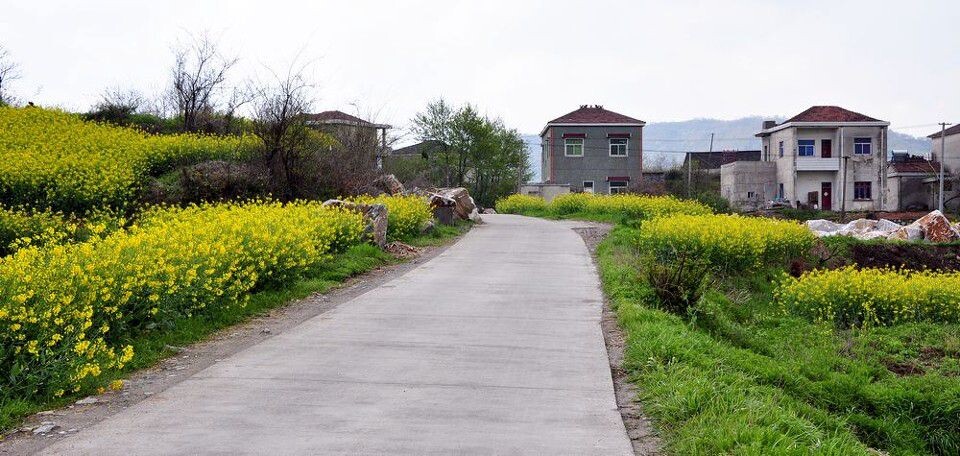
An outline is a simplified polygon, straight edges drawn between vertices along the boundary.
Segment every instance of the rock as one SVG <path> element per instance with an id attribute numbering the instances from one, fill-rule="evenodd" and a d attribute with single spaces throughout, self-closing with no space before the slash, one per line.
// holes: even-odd
<path id="1" fill-rule="evenodd" d="M 57 430 L 61 427 L 52 422 L 46 421 L 41 423 L 41 425 L 33 429 L 32 433 L 36 435 L 39 434 L 44 434 L 52 432 Z"/>
<path id="2" fill-rule="evenodd" d="M 454 202 L 454 213 L 460 220 L 472 220 L 471 215 L 478 210 L 474 201 L 465 188 L 458 187 L 456 188 L 443 188 L 436 191 L 437 195 L 446 200 Z"/>
<path id="3" fill-rule="evenodd" d="M 402 183 L 392 174 L 388 174 L 381 176 L 374 181 L 374 186 L 391 195 L 396 195 L 404 193 L 405 189 Z"/>
<path id="4" fill-rule="evenodd" d="M 415 247 L 409 245 L 398 241 L 395 241 L 390 243 L 386 246 L 385 250 L 399 257 L 405 258 L 409 258 L 419 256 L 420 250 Z"/>
<path id="5" fill-rule="evenodd" d="M 99 402 L 99 401 L 96 397 L 90 396 L 79 400 L 74 403 L 77 405 L 86 405 L 93 404 Z"/>
<path id="6" fill-rule="evenodd" d="M 365 223 L 364 233 L 382 250 L 386 245 L 388 221 L 387 216 L 388 212 L 386 206 L 381 204 L 361 204 L 335 199 L 324 201 L 323 206 L 334 207 L 339 207 L 359 212 L 363 215 Z"/>
<path id="7" fill-rule="evenodd" d="M 436 226 L 433 220 L 427 220 L 429 221 L 425 222 L 421 228 L 421 234 L 428 234 L 432 233 L 436 230 Z"/>
<path id="8" fill-rule="evenodd" d="M 917 225 L 908 225 L 895 230 L 887 235 L 887 239 L 892 240 L 915 241 L 923 239 L 923 230 Z"/>
<path id="9" fill-rule="evenodd" d="M 903 226 L 895 222 L 885 219 L 880 219 L 877 223 L 875 229 L 889 233 L 897 230 L 903 227 Z"/>
<path id="10" fill-rule="evenodd" d="M 935 210 L 914 222 L 923 230 L 925 240 L 936 243 L 949 242 L 960 239 L 960 233 L 952 226 L 947 218 L 938 210 Z"/>
<path id="11" fill-rule="evenodd" d="M 492 208 L 485 208 L 482 212 L 482 214 L 497 214 L 496 210 Z"/>
<path id="12" fill-rule="evenodd" d="M 165 345 L 164 348 L 166 350 L 175 353 L 180 353 L 186 350 L 185 348 L 177 346 L 169 345 Z"/>

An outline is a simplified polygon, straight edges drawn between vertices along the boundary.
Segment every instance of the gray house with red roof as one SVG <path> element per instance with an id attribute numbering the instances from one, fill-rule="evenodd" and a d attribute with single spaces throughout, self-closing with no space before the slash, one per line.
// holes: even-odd
<path id="1" fill-rule="evenodd" d="M 827 210 L 868 211 L 884 209 L 887 205 L 886 179 L 888 122 L 835 106 L 814 106 L 783 122 L 765 121 L 761 131 L 756 134 L 762 141 L 761 160 L 775 163 L 773 198 L 797 207 L 801 206 Z"/>
<path id="2" fill-rule="evenodd" d="M 540 134 L 542 149 L 542 178 L 548 184 L 569 185 L 570 190 L 603 193 L 619 193 L 639 184 L 642 174 L 642 130 L 646 122 L 607 110 L 599 105 L 583 105 L 576 110 L 548 122 Z"/>

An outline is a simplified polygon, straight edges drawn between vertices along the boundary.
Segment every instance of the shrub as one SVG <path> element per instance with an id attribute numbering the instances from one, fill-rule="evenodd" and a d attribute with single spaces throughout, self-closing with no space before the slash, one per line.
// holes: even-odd
<path id="1" fill-rule="evenodd" d="M 422 197 L 413 195 L 403 196 L 380 195 L 375 197 L 369 196 L 362 196 L 350 198 L 351 201 L 367 204 L 383 204 L 387 207 L 388 215 L 388 225 L 387 234 L 389 240 L 403 240 L 418 236 L 426 223 L 432 219 L 432 212 L 428 202 Z"/>
<path id="2" fill-rule="evenodd" d="M 559 215 L 565 215 L 585 211 L 589 202 L 598 196 L 588 193 L 568 193 L 559 195 L 551 202 L 550 209 L 555 213 Z"/>
<path id="3" fill-rule="evenodd" d="M 217 137 L 194 135 L 151 136 L 138 130 L 83 121 L 80 116 L 57 111 L 34 108 L 0 108 L 0 200 L 9 205 L 26 205 L 79 214 L 99 207 L 125 208 L 132 202 L 148 176 L 181 165 L 208 159 L 235 158 L 245 156 L 260 143 L 249 137 Z"/>
<path id="4" fill-rule="evenodd" d="M 785 278 L 774 293 L 777 299 L 788 311 L 819 321 L 830 321 L 842 327 L 884 325 L 915 321 L 960 322 L 960 273 L 911 272 L 888 269 L 859 269 L 849 266 L 840 269 L 810 271 L 797 278 Z"/>
<path id="5" fill-rule="evenodd" d="M 657 218 L 644 223 L 637 240 L 642 250 L 652 252 L 662 259 L 669 259 L 681 254 L 689 255 L 707 262 L 717 271 L 730 272 L 788 260 L 805 254 L 814 245 L 815 237 L 806 227 L 794 222 L 730 215 L 673 215 L 675 216 Z"/>
<path id="6" fill-rule="evenodd" d="M 499 213 L 512 214 L 529 214 L 544 211 L 548 206 L 542 197 L 518 194 L 514 194 L 497 200 L 495 207 Z"/>
<path id="7" fill-rule="evenodd" d="M 707 279 L 709 265 L 702 261 L 687 254 L 681 253 L 675 258 L 668 260 L 660 260 L 649 258 L 645 263 L 644 269 L 647 281 L 655 295 L 661 309 L 681 316 L 687 316 L 690 310 L 699 300 L 702 295 Z"/>
<path id="8" fill-rule="evenodd" d="M 363 228 L 361 215 L 312 203 L 254 203 L 194 206 L 180 209 L 164 208 L 150 209 L 136 226 L 93 242 L 26 248 L 0 260 L 0 362 L 0 400 L 54 397 L 83 388 L 108 369 L 119 369 L 135 355 L 126 342 L 143 331 L 171 326 L 180 318 L 196 317 L 214 309 L 245 305 L 249 291 L 300 276 L 328 260 L 333 244 L 359 243 Z"/>
<path id="9" fill-rule="evenodd" d="M 694 215 L 705 215 L 713 213 L 710 208 L 696 201 L 690 200 L 683 200 L 670 196 L 652 196 L 628 194 L 618 194 L 616 195 L 596 195 L 585 200 L 585 211 L 590 213 L 614 215 L 621 215 L 633 220 L 648 220 L 661 217 L 679 214 Z"/>

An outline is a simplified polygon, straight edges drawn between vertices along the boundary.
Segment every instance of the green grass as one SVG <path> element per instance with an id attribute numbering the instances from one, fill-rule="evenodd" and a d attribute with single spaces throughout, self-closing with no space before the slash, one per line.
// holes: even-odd
<path id="1" fill-rule="evenodd" d="M 880 328 L 841 331 L 827 324 L 816 324 L 784 313 L 770 295 L 780 272 L 772 269 L 743 272 L 740 276 L 714 278 L 707 292 L 688 319 L 656 310 L 656 299 L 640 274 L 639 253 L 633 243 L 637 230 L 620 226 L 597 248 L 602 281 L 627 337 L 625 367 L 639 387 L 641 402 L 656 421 L 670 452 L 684 454 L 866 454 L 872 447 L 895 455 L 960 453 L 960 325 L 921 323 Z M 903 376 L 892 372 L 896 367 L 917 364 L 919 370 Z"/>
<path id="2" fill-rule="evenodd" d="M 282 288 L 266 289 L 253 294 L 248 304 L 243 308 L 233 307 L 199 317 L 181 319 L 170 329 L 148 332 L 126 343 L 133 345 L 136 355 L 121 372 L 103 375 L 101 384 L 106 385 L 112 380 L 122 378 L 137 370 L 150 367 L 162 360 L 175 354 L 169 347 L 182 347 L 204 340 L 219 330 L 242 323 L 292 301 L 304 298 L 316 293 L 324 293 L 340 285 L 348 279 L 378 267 L 401 262 L 391 255 L 371 245 L 364 244 L 353 246 L 302 278 Z M 92 393 L 92 390 L 86 390 L 60 399 L 40 402 L 15 400 L 0 404 L 0 430 L 7 430 L 18 426 L 26 416 L 44 410 L 61 407 Z M 433 232 L 407 240 L 406 243 L 419 247 L 443 245 L 470 229 L 471 223 L 464 222 L 453 226 L 438 225 Z"/>

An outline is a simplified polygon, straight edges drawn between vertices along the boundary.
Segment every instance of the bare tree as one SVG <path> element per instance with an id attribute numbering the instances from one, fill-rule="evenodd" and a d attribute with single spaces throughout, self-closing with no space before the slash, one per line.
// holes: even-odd
<path id="1" fill-rule="evenodd" d="M 0 106 L 13 104 L 15 100 L 9 89 L 10 83 L 21 78 L 20 66 L 17 62 L 13 61 L 9 51 L 2 45 L 0 45 Z"/>
<path id="2" fill-rule="evenodd" d="M 217 110 L 220 96 L 226 84 L 228 71 L 239 61 L 236 57 L 226 57 L 220 52 L 219 47 L 207 34 L 193 38 L 191 43 L 180 46 L 174 50 L 175 61 L 171 73 L 171 83 L 168 95 L 172 104 L 182 118 L 184 130 L 192 132 L 201 130 L 204 126 L 204 121 L 209 119 Z"/>
<path id="3" fill-rule="evenodd" d="M 252 109 L 254 132 L 264 143 L 264 161 L 269 170 L 275 190 L 285 199 L 297 198 L 298 172 L 303 170 L 297 167 L 313 146 L 311 132 L 306 124 L 306 115 L 313 102 L 309 94 L 312 85 L 307 82 L 304 76 L 305 67 L 291 65 L 284 76 L 273 74 L 273 81 L 269 83 L 251 83 L 250 96 L 252 100 Z"/>

